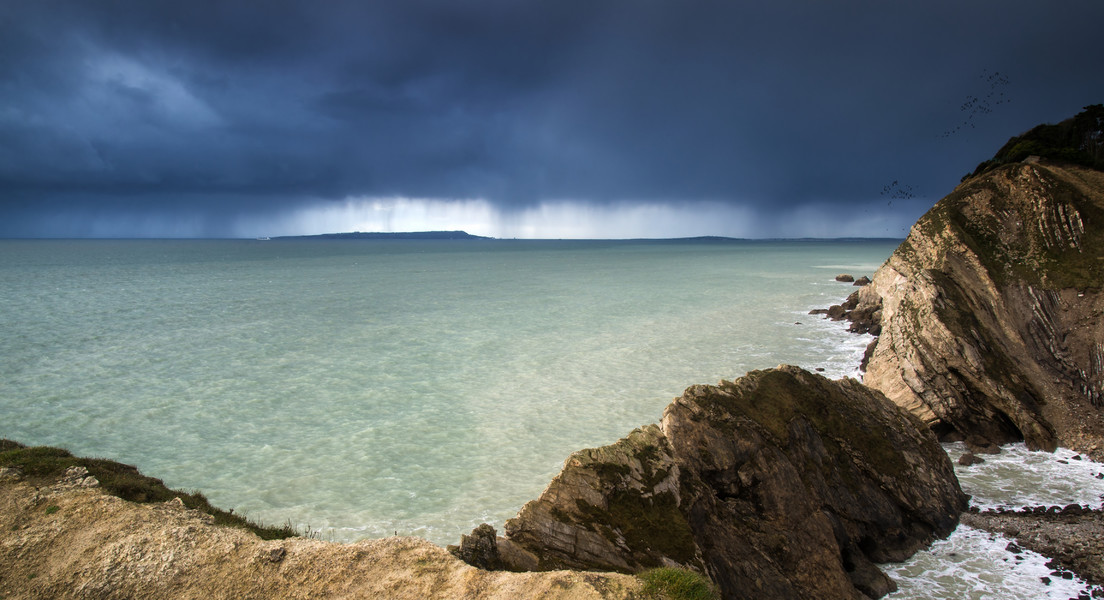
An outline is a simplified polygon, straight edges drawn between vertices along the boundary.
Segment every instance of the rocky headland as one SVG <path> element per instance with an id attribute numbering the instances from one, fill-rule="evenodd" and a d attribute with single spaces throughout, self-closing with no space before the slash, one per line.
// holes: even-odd
<path id="1" fill-rule="evenodd" d="M 917 221 L 906 239 L 866 285 L 841 304 L 820 312 L 851 321 L 851 331 L 876 335 L 863 358 L 864 382 L 919 417 L 945 440 L 963 439 L 978 454 L 999 452 L 1000 445 L 1021 440 L 1035 450 L 1069 447 L 1097 461 L 1104 460 L 1104 245 L 1104 106 L 1096 105 L 1057 125 L 1042 125 L 1013 139 Z M 1011 536 L 1021 545 L 1054 559 L 1056 567 L 1101 585 L 1101 511 L 1074 506 L 1063 511 L 1036 508 L 1016 513 L 968 513 L 962 520 L 969 525 Z M 965 464 L 980 459 L 970 453 Z"/>
<path id="2" fill-rule="evenodd" d="M 974 447 L 985 448 L 1022 440 L 1034 449 L 1052 450 L 1059 445 L 1080 451 L 1097 460 L 1104 459 L 1104 214 L 1104 172 L 1073 165 L 1035 161 L 1001 166 L 967 180 L 920 219 L 902 244 L 851 301 L 857 314 L 879 314 L 879 335 L 868 354 L 864 383 L 914 413 L 945 438 L 961 436 Z"/>
<path id="3" fill-rule="evenodd" d="M 498 546 L 507 567 L 526 570 L 564 568 L 634 572 L 661 565 L 683 567 L 708 574 L 725 598 L 878 598 L 896 587 L 873 563 L 903 560 L 936 537 L 949 535 L 966 503 L 947 455 L 924 424 L 871 389 L 851 379 L 833 381 L 794 367 L 784 366 L 713 386 L 693 386 L 667 408 L 660 423 L 640 429 L 613 445 L 574 453 L 540 498 L 527 504 L 507 525 Z"/>

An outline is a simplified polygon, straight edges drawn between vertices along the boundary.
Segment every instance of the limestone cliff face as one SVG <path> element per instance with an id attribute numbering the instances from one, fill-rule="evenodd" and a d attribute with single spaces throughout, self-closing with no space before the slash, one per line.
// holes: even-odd
<path id="1" fill-rule="evenodd" d="M 704 572 L 717 584 L 725 598 L 879 598 L 894 587 L 872 562 L 902 560 L 934 538 L 951 533 L 966 503 L 946 454 L 923 424 L 878 393 L 852 380 L 832 381 L 794 367 L 781 367 L 715 386 L 693 386 L 667 408 L 660 424 L 639 429 L 611 446 L 575 453 L 539 499 L 529 503 L 506 526 L 506 537 L 498 542 L 503 558 L 515 568 L 534 569 L 570 568 L 633 571 L 660 565 L 678 565 Z"/>
<path id="2" fill-rule="evenodd" d="M 881 333 L 870 355 L 864 381 L 944 433 L 955 431 L 978 445 L 1001 444 L 1022 439 L 1033 449 L 1052 449 L 1059 444 L 1102 457 L 1104 430 L 1104 294 L 1104 173 L 1090 169 L 1032 162 L 1004 166 L 965 181 L 918 221 L 909 235 L 858 296 L 860 308 L 881 308 Z"/>

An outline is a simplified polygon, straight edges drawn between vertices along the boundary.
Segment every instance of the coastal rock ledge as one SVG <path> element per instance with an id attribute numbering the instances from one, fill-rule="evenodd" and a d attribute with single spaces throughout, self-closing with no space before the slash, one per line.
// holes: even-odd
<path id="1" fill-rule="evenodd" d="M 681 566 L 709 575 L 725 598 L 830 599 L 879 598 L 896 587 L 873 563 L 902 561 L 934 539 L 951 533 L 967 503 L 945 452 L 922 421 L 888 401 L 882 394 L 850 379 L 835 381 L 787 365 L 774 369 L 752 372 L 735 381 L 693 386 L 666 408 L 660 424 L 640 428 L 614 444 L 573 454 L 539 499 L 529 502 L 507 525 L 496 549 L 508 568 L 519 570 L 575 569 L 632 572 L 658 566 Z"/>

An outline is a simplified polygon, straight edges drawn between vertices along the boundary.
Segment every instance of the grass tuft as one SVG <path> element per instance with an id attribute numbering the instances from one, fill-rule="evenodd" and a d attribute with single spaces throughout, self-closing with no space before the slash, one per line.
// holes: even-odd
<path id="1" fill-rule="evenodd" d="M 138 503 L 152 503 L 165 502 L 179 497 L 187 508 L 198 510 L 213 517 L 216 524 L 246 529 L 266 540 L 281 539 L 298 536 L 298 532 L 289 522 L 281 526 L 267 526 L 211 505 L 205 496 L 197 491 L 189 493 L 171 489 L 164 485 L 162 480 L 142 475 L 136 467 L 109 460 L 77 457 L 65 449 L 44 446 L 28 447 L 13 441 L 0 439 L 0 467 L 19 467 L 28 480 L 37 481 L 55 480 L 63 476 L 70 466 L 82 466 L 100 482 L 101 488 L 111 494 L 126 500 Z"/>
<path id="2" fill-rule="evenodd" d="M 717 600 L 719 596 L 711 581 L 702 574 L 685 569 L 669 567 L 660 567 L 640 573 L 637 577 L 644 583 L 643 590 L 647 597 L 659 600 Z"/>

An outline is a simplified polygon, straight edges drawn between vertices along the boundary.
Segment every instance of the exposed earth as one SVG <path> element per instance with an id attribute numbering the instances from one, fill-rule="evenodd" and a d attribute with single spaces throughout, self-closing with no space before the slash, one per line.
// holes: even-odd
<path id="1" fill-rule="evenodd" d="M 48 485 L 28 480 L 11 469 L 0 474 L 0 599 L 82 599 L 125 598 L 135 600 L 245 598 L 380 598 L 422 600 L 428 598 L 533 599 L 644 599 L 640 580 L 630 575 L 562 571 L 537 573 L 520 573 L 480 570 L 465 564 L 440 547 L 419 538 L 397 537 L 343 544 L 299 537 L 267 542 L 243 529 L 214 525 L 211 517 L 175 501 L 151 504 L 134 503 L 106 494 L 86 472 L 76 471 Z"/>

